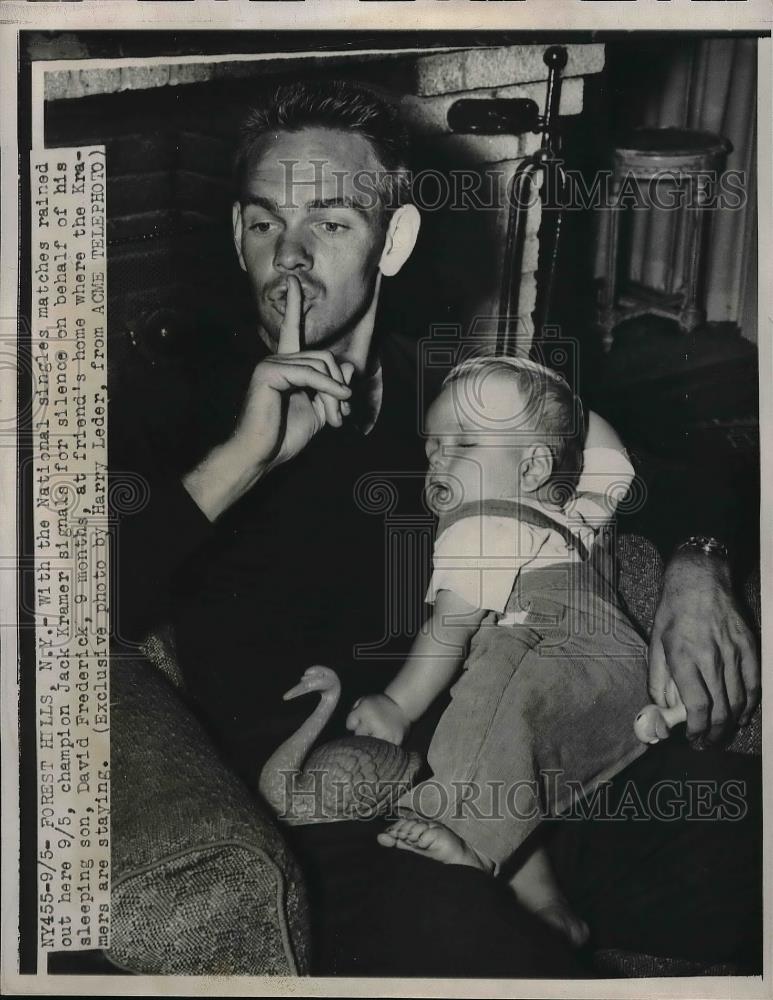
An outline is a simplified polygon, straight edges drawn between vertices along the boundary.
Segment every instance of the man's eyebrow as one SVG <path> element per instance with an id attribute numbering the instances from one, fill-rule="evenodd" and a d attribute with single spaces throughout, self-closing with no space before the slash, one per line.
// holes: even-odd
<path id="1" fill-rule="evenodd" d="M 321 209 L 340 208 L 345 208 L 354 210 L 363 214 L 367 214 L 368 210 L 366 206 L 349 197 L 334 197 L 336 198 L 315 199 L 307 203 L 305 207 L 308 212 Z"/>
<path id="2" fill-rule="evenodd" d="M 253 205 L 258 207 L 262 207 L 273 214 L 277 214 L 278 204 L 274 199 L 259 195 L 247 193 L 241 199 L 243 205 Z"/>
<path id="3" fill-rule="evenodd" d="M 336 208 L 344 208 L 353 210 L 363 214 L 368 214 L 367 206 L 349 197 L 335 197 L 314 199 L 308 202 L 304 206 L 307 212 Z M 280 205 L 272 198 L 256 194 L 247 193 L 241 199 L 242 205 L 251 205 L 263 208 L 275 215 L 279 215 Z"/>

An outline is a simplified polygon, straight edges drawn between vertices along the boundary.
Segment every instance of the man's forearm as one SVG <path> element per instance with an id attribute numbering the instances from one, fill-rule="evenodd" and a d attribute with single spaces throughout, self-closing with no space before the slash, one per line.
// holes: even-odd
<path id="1" fill-rule="evenodd" d="M 209 521 L 213 522 L 226 510 L 242 497 L 266 472 L 265 466 L 251 460 L 240 441 L 234 437 L 224 443 L 213 448 L 198 465 L 182 478 L 182 484 Z"/>
<path id="2" fill-rule="evenodd" d="M 112 570 L 117 577 L 113 603 L 113 634 L 117 640 L 133 643 L 140 642 L 148 632 L 169 619 L 171 582 L 175 574 L 199 547 L 206 543 L 212 532 L 212 525 L 175 477 L 165 481 L 148 482 L 147 502 L 133 511 L 116 515 L 116 528 L 111 541 Z"/>

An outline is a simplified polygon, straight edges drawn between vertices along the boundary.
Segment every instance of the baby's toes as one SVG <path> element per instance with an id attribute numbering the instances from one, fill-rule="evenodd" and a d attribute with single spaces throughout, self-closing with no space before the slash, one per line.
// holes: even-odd
<path id="1" fill-rule="evenodd" d="M 414 835 L 414 821 L 410 819 L 402 818 L 388 828 L 386 832 L 396 840 L 407 842 L 411 841 Z"/>
<path id="2" fill-rule="evenodd" d="M 384 836 L 391 838 L 393 842 L 399 840 L 405 840 L 408 834 L 408 827 L 409 821 L 404 819 L 400 819 L 393 824 L 384 831 Z"/>
<path id="3" fill-rule="evenodd" d="M 399 820 L 377 835 L 377 841 L 383 846 L 394 847 L 399 840 L 403 839 L 402 826 L 405 820 Z"/>
<path id="4" fill-rule="evenodd" d="M 412 828 L 412 821 L 405 819 L 400 819 L 389 828 L 388 832 L 395 837 L 395 839 L 404 841 L 410 839 Z"/>
<path id="5" fill-rule="evenodd" d="M 412 844 L 417 845 L 421 839 L 431 832 L 431 828 L 427 822 L 420 819 L 411 821 L 411 826 L 408 838 Z"/>
<path id="6" fill-rule="evenodd" d="M 416 841 L 417 846 L 425 850 L 433 846 L 438 839 L 438 828 L 429 824 L 425 824 L 424 827 Z"/>

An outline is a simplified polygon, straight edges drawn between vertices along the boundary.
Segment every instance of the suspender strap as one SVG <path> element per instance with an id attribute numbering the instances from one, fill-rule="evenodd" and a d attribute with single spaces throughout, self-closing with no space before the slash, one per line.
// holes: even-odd
<path id="1" fill-rule="evenodd" d="M 500 499 L 465 503 L 456 509 L 439 517 L 438 534 L 460 520 L 474 516 L 490 516 L 511 518 L 534 526 L 554 531 L 561 535 L 571 549 L 576 550 L 582 560 L 588 559 L 588 549 L 570 530 L 567 526 L 555 520 L 540 510 L 513 500 Z"/>

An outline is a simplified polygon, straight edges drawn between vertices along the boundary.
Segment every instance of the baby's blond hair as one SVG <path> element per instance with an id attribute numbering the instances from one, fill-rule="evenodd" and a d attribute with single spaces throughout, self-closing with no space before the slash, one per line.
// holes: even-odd
<path id="1" fill-rule="evenodd" d="M 467 378 L 482 378 L 489 374 L 500 373 L 512 379 L 526 405 L 526 413 L 533 415 L 535 428 L 544 433 L 553 458 L 553 468 L 551 479 L 558 478 L 567 485 L 575 483 L 581 472 L 585 433 L 585 424 L 582 404 L 565 379 L 558 373 L 530 359 L 517 357 L 488 355 L 473 357 L 460 362 L 448 373 L 443 382 L 444 387 Z"/>

